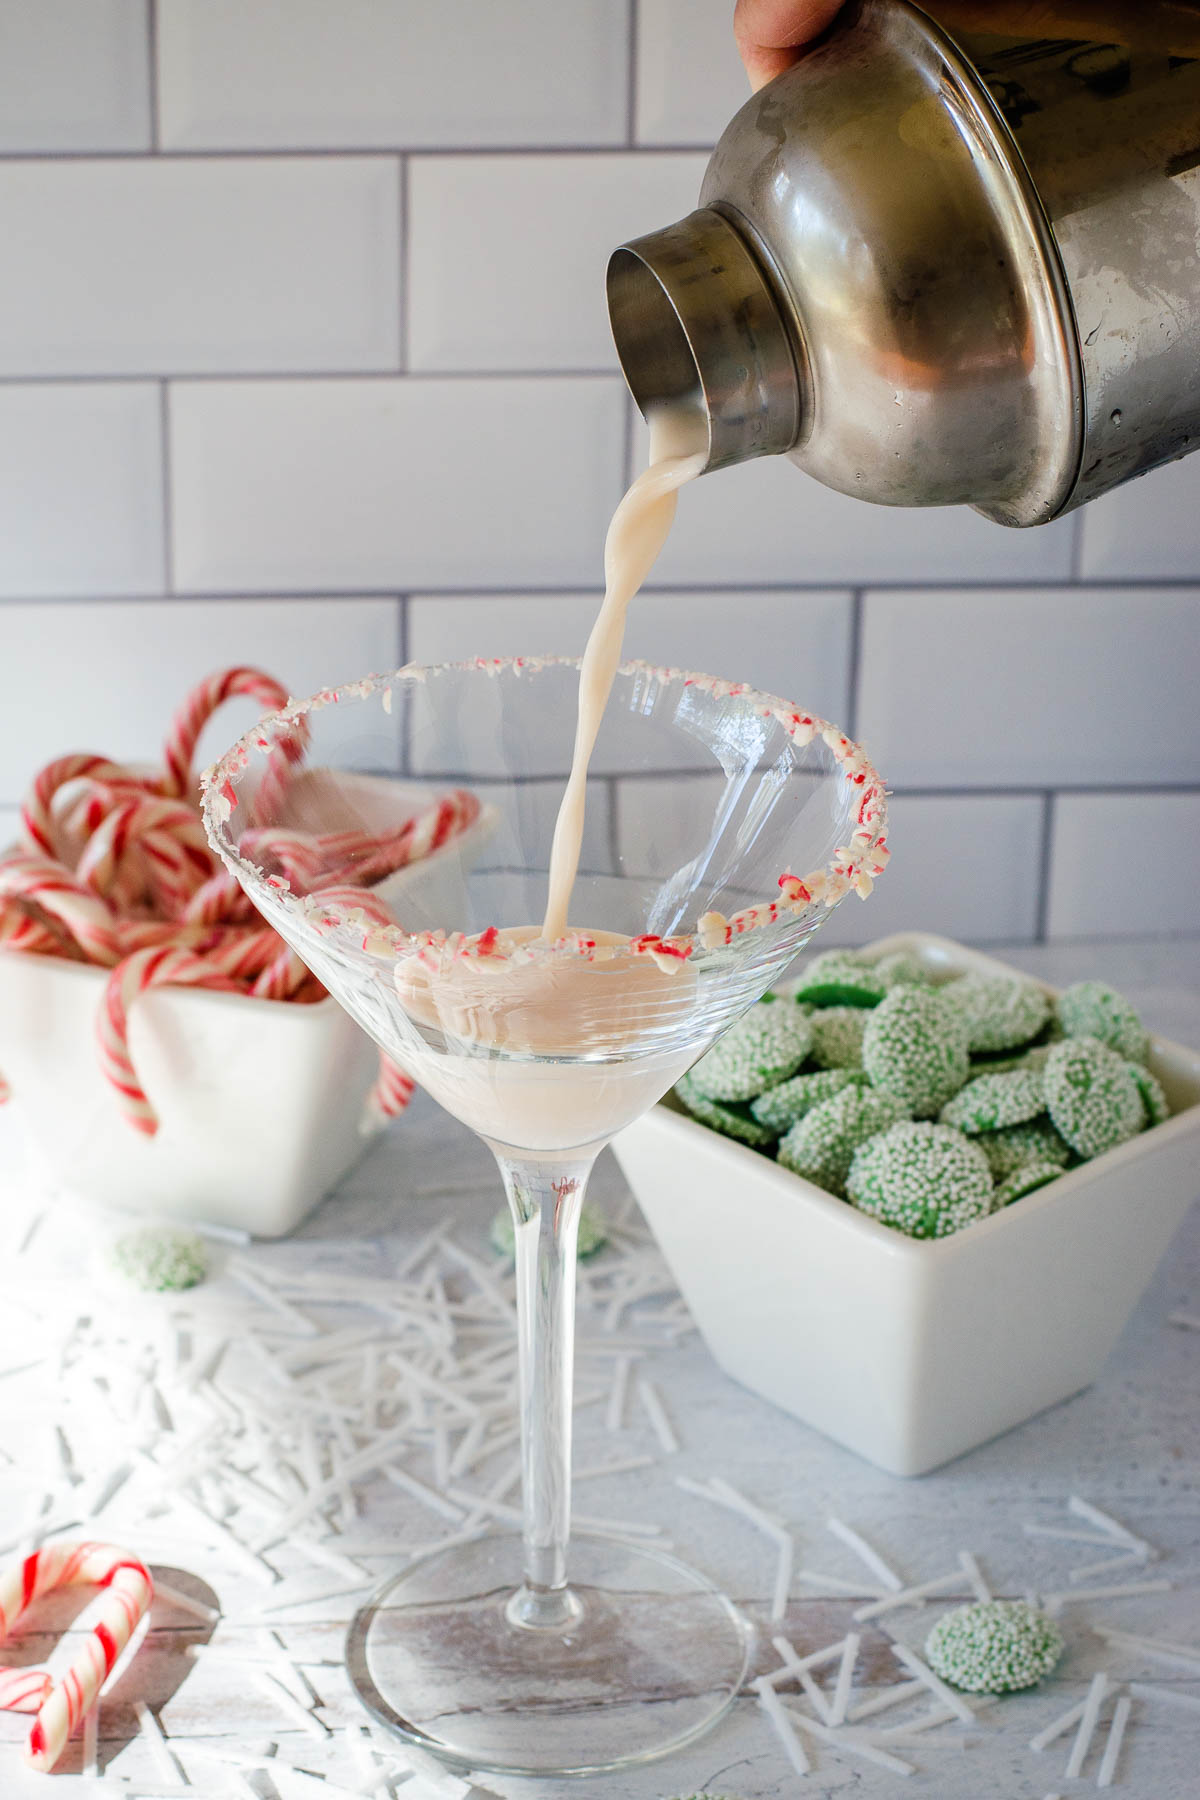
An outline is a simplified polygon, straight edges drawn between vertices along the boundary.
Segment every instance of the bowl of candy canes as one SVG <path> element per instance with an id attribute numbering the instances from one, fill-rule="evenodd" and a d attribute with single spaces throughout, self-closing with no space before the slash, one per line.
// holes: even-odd
<path id="1" fill-rule="evenodd" d="M 259 670 L 240 668 L 212 676 L 187 697 L 171 729 L 160 770 L 132 769 L 90 753 L 59 757 L 36 777 L 23 809 L 20 842 L 0 858 L 0 1095 L 23 1123 L 35 1176 L 53 1190 L 123 1208 L 201 1220 L 275 1237 L 290 1230 L 356 1161 L 372 1131 L 404 1108 L 413 1085 L 373 1045 L 252 906 L 208 846 L 200 817 L 193 757 L 202 729 L 224 701 L 241 694 L 272 711 L 288 704 L 287 690 Z M 455 866 L 489 823 L 470 793 L 435 794 L 419 784 L 361 775 L 354 780 L 411 810 L 379 887 L 393 903 L 408 867 L 451 856 Z M 312 889 L 314 860 L 335 883 L 353 881 L 353 863 L 341 839 L 335 851 L 304 828 L 304 785 L 320 772 L 291 770 L 282 756 L 273 777 L 287 789 L 273 796 L 279 828 L 261 848 L 285 877 L 292 858 Z"/>
<path id="2" fill-rule="evenodd" d="M 1057 993 L 992 958 L 936 936 L 909 934 L 811 959 L 796 982 L 755 1008 L 701 1059 L 663 1102 L 615 1140 L 616 1154 L 716 1360 L 734 1378 L 883 1468 L 900 1475 L 923 1474 L 1092 1382 L 1200 1187 L 1200 1053 L 1148 1035 L 1128 1002 L 1098 980 Z"/>

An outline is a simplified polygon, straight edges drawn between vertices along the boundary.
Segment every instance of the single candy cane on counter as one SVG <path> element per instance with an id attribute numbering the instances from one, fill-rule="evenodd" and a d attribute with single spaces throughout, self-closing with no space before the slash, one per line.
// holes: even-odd
<path id="1" fill-rule="evenodd" d="M 114 1546 L 90 1541 L 45 1546 L 0 1576 L 0 1643 L 8 1636 L 17 1620 L 41 1594 L 70 1585 L 96 1585 L 108 1591 L 100 1617 L 60 1681 L 33 1669 L 0 1670 L 0 1706 L 10 1710 L 37 1711 L 24 1756 L 29 1767 L 42 1772 L 53 1769 L 77 1724 L 95 1703 L 103 1683 L 153 1600 L 153 1583 L 146 1565 Z"/>

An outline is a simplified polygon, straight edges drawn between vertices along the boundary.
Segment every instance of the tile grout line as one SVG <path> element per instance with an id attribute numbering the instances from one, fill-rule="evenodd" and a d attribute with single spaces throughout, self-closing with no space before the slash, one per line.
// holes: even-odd
<path id="1" fill-rule="evenodd" d="M 711 156 L 714 142 L 648 143 L 631 145 L 622 138 L 606 143 L 571 143 L 456 145 L 418 145 L 395 142 L 307 146 L 284 145 L 272 146 L 231 144 L 212 148 L 175 147 L 161 154 L 172 160 L 191 162 L 244 159 L 248 161 L 313 159 L 332 160 L 350 157 L 387 158 L 404 155 L 414 159 L 461 158 L 562 158 L 584 156 L 627 157 L 632 147 L 639 156 Z M 48 148 L 0 151 L 0 165 L 36 161 L 71 162 L 134 162 L 147 159 L 151 153 L 145 150 L 101 148 L 96 150 Z"/>
<path id="2" fill-rule="evenodd" d="M 146 0 L 146 39 L 148 78 L 148 92 L 150 135 L 150 153 L 156 156 L 161 152 L 161 102 L 159 78 L 159 31 L 158 0 Z"/>
<path id="3" fill-rule="evenodd" d="M 640 0 L 629 0 L 627 23 L 627 97 L 626 144 L 631 149 L 636 147 L 636 131 L 638 88 L 638 64 L 639 6 Z"/>
<path id="4" fill-rule="evenodd" d="M 401 593 L 397 597 L 396 639 L 395 648 L 398 658 L 397 667 L 402 668 L 408 663 L 410 630 L 409 609 L 409 594 Z M 406 776 L 410 773 L 411 757 L 410 734 L 411 712 L 407 703 L 403 708 L 398 747 L 399 774 Z"/>
<path id="5" fill-rule="evenodd" d="M 604 593 L 601 583 L 566 580 L 552 584 L 531 581 L 499 586 L 425 583 L 410 583 L 407 590 L 421 600 L 469 601 L 496 599 L 554 600 L 579 598 L 598 599 Z M 674 595 L 723 596 L 762 600 L 792 595 L 844 596 L 853 591 L 845 581 L 716 583 L 700 580 L 668 586 L 647 586 L 641 591 L 649 598 L 667 599 Z M 397 582 L 340 586 L 332 583 L 310 589 L 298 584 L 258 587 L 243 582 L 224 589 L 198 588 L 176 590 L 180 597 L 200 601 L 239 597 L 267 600 L 327 600 L 342 596 L 356 598 L 391 598 L 397 593 Z M 1062 582 L 1006 583 L 1003 590 L 964 581 L 937 586 L 929 583 L 875 584 L 869 593 L 901 595 L 932 592 L 972 594 L 980 592 L 1066 594 L 1072 591 Z M 90 590 L 86 592 L 0 593 L 0 606 L 30 604 L 103 604 L 115 600 L 150 602 L 165 596 L 152 593 L 132 594 L 122 589 Z M 1105 592 L 1146 591 L 1189 595 L 1200 592 L 1200 580 L 1163 579 L 1156 581 L 1115 581 L 1102 584 Z M 179 385 L 167 376 L 153 382 L 156 387 Z"/>
<path id="6" fill-rule="evenodd" d="M 398 194 L 399 216 L 398 251 L 398 365 L 401 375 L 409 372 L 411 360 L 410 266 L 411 262 L 410 227 L 411 217 L 411 190 L 409 157 L 403 155 L 398 158 Z"/>
<path id="7" fill-rule="evenodd" d="M 164 598 L 175 597 L 175 574 L 174 515 L 172 487 L 172 466 L 170 420 L 170 381 L 164 379 L 159 381 L 160 458 L 162 491 L 161 500 L 161 521 L 163 537 L 163 574 L 166 591 Z"/>
<path id="8" fill-rule="evenodd" d="M 851 598 L 849 639 L 847 649 L 846 724 L 844 728 L 848 737 L 856 741 L 858 737 L 860 708 L 859 699 L 864 601 L 863 588 L 857 587 L 852 591 Z"/>
<path id="9" fill-rule="evenodd" d="M 619 776 L 609 775 L 603 778 L 608 792 L 608 849 L 611 862 L 611 874 L 616 877 L 621 871 L 619 818 L 620 800 Z"/>
<path id="10" fill-rule="evenodd" d="M 1052 870 L 1053 845 L 1056 795 L 1051 789 L 1043 797 L 1040 844 L 1039 849 L 1037 894 L 1033 942 L 1040 944 L 1046 944 Z"/>
<path id="11" fill-rule="evenodd" d="M 1071 543 L 1070 570 L 1069 578 L 1071 583 L 1076 585 L 1080 583 L 1082 578 L 1084 519 L 1084 508 L 1077 508 L 1074 513 Z"/>

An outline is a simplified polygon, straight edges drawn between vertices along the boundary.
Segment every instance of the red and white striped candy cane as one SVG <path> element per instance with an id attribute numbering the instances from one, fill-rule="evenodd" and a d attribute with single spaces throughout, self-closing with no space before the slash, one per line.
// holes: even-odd
<path id="1" fill-rule="evenodd" d="M 212 676 L 196 686 L 186 698 L 176 715 L 164 747 L 165 778 L 162 789 L 167 795 L 177 797 L 190 796 L 193 785 L 193 762 L 196 745 L 207 723 L 224 702 L 237 695 L 253 698 L 261 704 L 265 712 L 274 712 L 287 705 L 289 697 L 286 690 L 268 674 L 252 667 L 238 666 Z"/>
<path id="2" fill-rule="evenodd" d="M 120 951 L 116 920 L 107 902 L 80 884 L 58 863 L 47 858 L 30 856 L 14 856 L 0 862 L 0 900 L 7 898 L 25 903 L 58 920 L 89 961 L 111 967 L 119 959 Z"/>
<path id="3" fill-rule="evenodd" d="M 164 985 L 188 985 L 237 991 L 236 982 L 216 972 L 211 964 L 190 951 L 161 946 L 138 951 L 116 966 L 105 988 L 97 1018 L 96 1028 L 102 1069 L 120 1096 L 123 1113 L 133 1128 L 150 1137 L 158 1131 L 158 1117 L 138 1079 L 129 1050 L 128 1017 L 132 1002 L 151 988 Z"/>
<path id="4" fill-rule="evenodd" d="M 123 910 L 150 904 L 160 915 L 173 916 L 182 911 L 198 887 L 212 879 L 215 861 L 195 812 L 180 802 L 143 794 L 121 800 L 101 821 L 82 849 L 75 867 L 76 878 Z"/>
<path id="5" fill-rule="evenodd" d="M 22 835 L 29 850 L 51 857 L 58 856 L 58 823 L 53 812 L 53 801 L 60 788 L 82 779 L 126 788 L 139 782 L 129 771 L 101 756 L 89 753 L 78 753 L 56 759 L 40 771 L 22 808 Z"/>
<path id="6" fill-rule="evenodd" d="M 69 1585 L 95 1585 L 109 1590 L 100 1617 L 60 1681 L 41 1671 L 26 1669 L 0 1671 L 0 1705 L 9 1710 L 38 1711 L 27 1742 L 25 1761 L 37 1771 L 53 1769 L 76 1726 L 95 1703 L 101 1687 L 153 1598 L 153 1582 L 144 1564 L 116 1547 L 91 1541 L 45 1546 L 0 1576 L 0 1642 L 5 1639 L 20 1616 L 42 1593 Z"/>
<path id="7" fill-rule="evenodd" d="M 414 1081 L 385 1054 L 381 1051 L 378 1076 L 364 1105 L 364 1118 L 368 1123 L 375 1119 L 385 1120 L 400 1115 L 410 1103 L 415 1087 Z"/>

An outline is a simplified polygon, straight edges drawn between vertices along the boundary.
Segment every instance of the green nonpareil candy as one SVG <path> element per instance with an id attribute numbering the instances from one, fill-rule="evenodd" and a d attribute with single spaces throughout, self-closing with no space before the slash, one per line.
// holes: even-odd
<path id="1" fill-rule="evenodd" d="M 1000 1693 L 1033 1687 L 1054 1670 L 1064 1651 L 1064 1640 L 1053 1620 L 1024 1601 L 992 1600 L 959 1607 L 938 1620 L 926 1640 L 925 1653 L 932 1670 L 951 1685 L 973 1693 Z"/>

